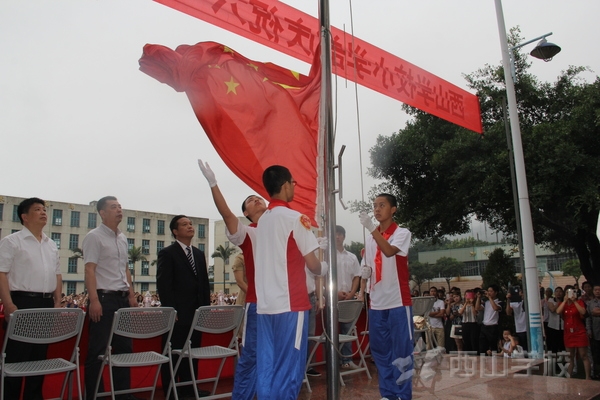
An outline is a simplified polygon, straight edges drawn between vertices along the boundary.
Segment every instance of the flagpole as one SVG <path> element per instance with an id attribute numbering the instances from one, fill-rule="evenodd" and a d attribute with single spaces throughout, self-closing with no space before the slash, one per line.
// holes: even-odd
<path id="1" fill-rule="evenodd" d="M 339 346 L 338 327 L 337 286 L 337 271 L 335 237 L 336 213 L 334 188 L 335 184 L 334 170 L 333 166 L 334 152 L 332 101 L 331 38 L 329 11 L 329 0 L 319 0 L 319 12 L 321 39 L 321 87 L 319 143 L 322 183 L 321 191 L 323 201 L 322 226 L 327 235 L 329 242 L 326 259 L 330 267 L 330 271 L 326 279 L 326 285 L 325 332 L 332 341 L 325 342 L 325 354 L 327 370 L 327 400 L 339 400 L 339 361 L 338 350 Z"/>

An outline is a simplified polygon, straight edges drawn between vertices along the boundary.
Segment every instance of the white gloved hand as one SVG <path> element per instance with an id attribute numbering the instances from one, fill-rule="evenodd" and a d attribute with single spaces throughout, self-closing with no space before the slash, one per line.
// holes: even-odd
<path id="1" fill-rule="evenodd" d="M 369 233 L 373 232 L 376 228 L 370 216 L 364 211 L 362 211 L 359 215 L 360 222 L 363 226 L 364 228 L 368 230 Z"/>
<path id="2" fill-rule="evenodd" d="M 369 279 L 372 273 L 372 270 L 370 266 L 365 265 L 361 267 L 361 278 L 367 280 L 365 279 Z"/>
<path id="3" fill-rule="evenodd" d="M 207 180 L 211 188 L 217 185 L 217 182 L 216 177 L 214 173 L 211 169 L 208 163 L 203 163 L 201 159 L 198 159 L 198 164 L 200 169 L 204 176 Z"/>
<path id="4" fill-rule="evenodd" d="M 328 247 L 328 238 L 326 237 L 317 237 L 317 241 L 320 249 L 326 251 Z"/>

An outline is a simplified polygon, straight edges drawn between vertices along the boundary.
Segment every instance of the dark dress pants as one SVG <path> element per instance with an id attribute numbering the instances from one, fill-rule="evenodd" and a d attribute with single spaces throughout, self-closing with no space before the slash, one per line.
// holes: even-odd
<path id="1" fill-rule="evenodd" d="M 183 325 L 176 322 L 173 331 L 171 338 L 171 349 L 182 349 L 189 333 L 191 325 Z M 175 382 L 184 382 L 191 381 L 193 376 L 198 378 L 198 360 L 193 360 L 194 374 L 192 375 L 189 366 L 189 359 L 183 358 L 175 377 Z M 171 376 L 168 364 L 161 364 L 161 379 L 164 393 L 166 397 L 170 381 Z M 201 332 L 195 330 L 191 337 L 191 341 L 192 347 L 199 347 L 201 340 Z M 183 395 L 194 396 L 192 385 L 184 386 L 178 390 L 178 394 Z M 174 369 L 179 357 L 173 354 L 172 363 Z M 163 349 L 168 335 L 164 335 L 162 339 Z"/>
<path id="2" fill-rule="evenodd" d="M 47 345 L 33 344 L 17 341 L 10 340 L 7 344 L 5 363 L 42 360 L 46 359 Z M 13 296 L 12 300 L 18 309 L 45 308 L 53 308 L 54 302 L 52 298 Z M 25 386 L 23 394 L 23 398 L 29 400 L 43 400 L 42 391 L 44 376 L 34 376 L 25 378 Z M 4 398 L 8 400 L 18 400 L 20 396 L 23 378 L 5 378 Z M 6 321 L 4 328 L 7 327 Z"/>
<path id="3" fill-rule="evenodd" d="M 111 330 L 115 312 L 119 309 L 129 307 L 129 302 L 128 297 L 123 297 L 113 294 L 99 294 L 99 299 L 102 306 L 102 316 L 98 322 L 89 321 L 89 333 L 88 352 L 85 364 L 85 382 L 86 400 L 94 399 L 96 383 L 102 365 L 102 361 L 98 357 L 104 354 L 106 350 L 108 338 Z M 121 390 L 130 388 L 130 372 L 129 368 L 114 368 L 113 372 L 114 390 Z M 115 335 L 112 341 L 113 354 L 126 353 L 132 352 L 132 340 L 121 336 Z M 104 389 L 103 380 L 101 378 L 98 391 L 103 393 Z"/>

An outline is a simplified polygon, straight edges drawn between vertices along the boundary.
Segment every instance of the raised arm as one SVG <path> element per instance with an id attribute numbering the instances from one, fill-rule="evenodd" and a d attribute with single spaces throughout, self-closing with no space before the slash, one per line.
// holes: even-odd
<path id="1" fill-rule="evenodd" d="M 217 184 L 217 181 L 214 173 L 211 169 L 208 163 L 203 163 L 201 159 L 198 159 L 198 164 L 200 169 L 210 186 L 213 199 L 218 211 L 223 218 L 226 226 L 228 230 L 231 234 L 235 234 L 237 232 L 238 220 L 235 214 L 231 211 L 224 198 Z"/>

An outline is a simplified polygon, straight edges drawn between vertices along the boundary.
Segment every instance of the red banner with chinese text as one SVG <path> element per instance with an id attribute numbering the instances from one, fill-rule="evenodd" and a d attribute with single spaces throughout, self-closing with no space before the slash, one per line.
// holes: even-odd
<path id="1" fill-rule="evenodd" d="M 478 97 L 429 72 L 379 48 L 336 28 L 332 26 L 332 67 L 335 74 L 443 119 L 482 134 L 482 125 Z M 319 41 L 319 24 L 318 19 L 277 0 L 154 0 L 160 3 L 309 63 L 313 60 L 315 50 Z"/>

